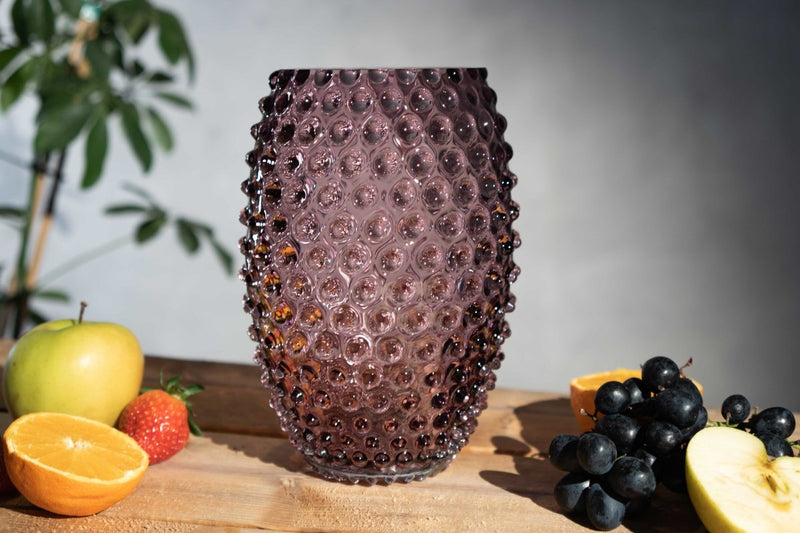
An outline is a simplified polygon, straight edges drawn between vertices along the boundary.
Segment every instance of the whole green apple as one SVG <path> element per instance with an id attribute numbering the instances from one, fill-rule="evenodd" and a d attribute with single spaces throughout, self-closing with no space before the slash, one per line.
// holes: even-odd
<path id="1" fill-rule="evenodd" d="M 124 407 L 139 394 L 143 378 L 144 358 L 138 341 L 130 330 L 118 324 L 82 321 L 83 308 L 79 320 L 65 319 L 40 324 L 23 335 L 10 350 L 4 373 L 4 398 L 10 413 L 15 418 L 27 413 L 42 411 L 59 412 L 82 416 L 113 425 Z"/>

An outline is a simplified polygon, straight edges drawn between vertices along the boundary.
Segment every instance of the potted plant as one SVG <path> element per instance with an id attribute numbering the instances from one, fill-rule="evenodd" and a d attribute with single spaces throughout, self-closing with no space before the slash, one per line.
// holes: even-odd
<path id="1" fill-rule="evenodd" d="M 18 337 L 26 326 L 46 320 L 32 305 L 38 299 L 67 299 L 64 292 L 47 290 L 39 282 L 38 270 L 63 178 L 64 161 L 68 153 L 84 157 L 80 188 L 90 189 L 102 178 L 109 138 L 119 126 L 144 174 L 152 168 L 155 147 L 168 152 L 174 145 L 173 135 L 160 109 L 164 105 L 190 110 L 193 103 L 175 88 L 182 82 L 179 70 L 185 68 L 185 84 L 194 80 L 195 62 L 183 25 L 177 16 L 147 0 L 110 0 L 93 2 L 78 0 L 14 0 L 9 10 L 13 34 L 0 36 L 0 107 L 5 113 L 28 93 L 38 101 L 31 163 L 24 162 L 31 170 L 26 205 L 0 205 L 0 221 L 12 225 L 19 234 L 17 250 L 0 249 L 0 273 L 7 277 L 6 286 L 0 288 L 0 336 Z M 211 226 L 185 217 L 172 215 L 144 190 L 130 185 L 127 189 L 136 196 L 136 201 L 107 208 L 109 215 L 138 215 L 133 237 L 136 243 L 146 243 L 167 226 L 173 226 L 184 249 L 194 254 L 204 242 L 212 247 L 228 273 L 232 272 L 232 258 L 215 237 Z M 164 62 L 155 68 L 141 59 L 142 44 L 151 33 Z M 71 267 L 99 252 L 93 249 L 68 262 Z"/>

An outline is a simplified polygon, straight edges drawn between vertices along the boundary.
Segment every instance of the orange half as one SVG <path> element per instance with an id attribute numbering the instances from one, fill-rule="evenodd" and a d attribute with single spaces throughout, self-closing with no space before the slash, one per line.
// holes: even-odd
<path id="1" fill-rule="evenodd" d="M 576 419 L 582 431 L 589 431 L 594 428 L 595 422 L 590 416 L 581 413 L 581 408 L 591 415 L 595 413 L 594 397 L 600 386 L 609 381 L 623 382 L 632 377 L 641 378 L 641 369 L 618 368 L 614 370 L 585 375 L 570 380 L 570 404 Z M 702 395 L 703 387 L 698 381 L 692 380 Z"/>
<path id="2" fill-rule="evenodd" d="M 571 407 L 578 423 L 582 431 L 590 431 L 594 426 L 594 421 L 591 417 L 580 413 L 583 408 L 587 413 L 592 414 L 595 412 L 594 400 L 596 391 L 600 386 L 609 381 L 616 381 L 623 382 L 632 377 L 636 377 L 641 378 L 641 369 L 618 368 L 614 370 L 590 374 L 574 378 L 570 382 L 570 399 Z"/>
<path id="3" fill-rule="evenodd" d="M 3 453 L 9 477 L 21 494 L 33 504 L 53 513 L 71 516 L 84 516 L 98 513 L 129 495 L 138 485 L 148 466 L 148 457 L 145 451 L 130 437 L 118 430 L 100 422 L 68 414 L 38 412 L 25 415 L 13 421 L 3 436 Z"/>

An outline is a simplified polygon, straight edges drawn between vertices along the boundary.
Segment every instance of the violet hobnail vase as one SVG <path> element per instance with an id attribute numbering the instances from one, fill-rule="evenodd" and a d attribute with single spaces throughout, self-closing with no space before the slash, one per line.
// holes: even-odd
<path id="1" fill-rule="evenodd" d="M 263 370 L 263 384 L 290 440 L 316 472 L 332 480 L 369 483 L 419 480 L 443 470 L 469 441 L 503 358 L 500 346 L 510 333 L 505 317 L 515 306 L 509 286 L 520 273 L 511 256 L 520 239 L 512 225 L 520 209 L 510 196 L 517 177 L 507 169 L 512 150 L 503 138 L 506 121 L 495 109 L 496 93 L 486 84 L 487 70 L 476 68 L 278 70 L 269 77 L 270 93 L 259 101 L 261 119 L 250 129 L 256 145 L 245 157 L 251 173 L 241 186 L 248 199 L 240 217 L 247 230 L 240 244 L 245 261 L 241 274 L 247 288 L 243 306 L 253 319 L 248 333 L 257 344 L 255 359 Z"/>

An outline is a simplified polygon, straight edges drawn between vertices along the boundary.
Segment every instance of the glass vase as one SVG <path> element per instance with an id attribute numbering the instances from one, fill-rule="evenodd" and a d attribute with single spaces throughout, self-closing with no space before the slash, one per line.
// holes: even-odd
<path id="1" fill-rule="evenodd" d="M 419 480 L 443 470 L 469 441 L 504 356 L 499 347 L 510 332 L 504 316 L 515 307 L 509 286 L 520 273 L 511 256 L 520 239 L 512 224 L 520 211 L 510 194 L 517 177 L 507 169 L 512 150 L 503 138 L 506 121 L 495 109 L 496 93 L 486 84 L 486 68 L 359 69 L 278 70 L 269 77 L 270 93 L 259 101 L 261 119 L 250 129 L 256 145 L 245 157 L 251 173 L 241 186 L 248 199 L 240 217 L 247 231 L 240 243 L 245 262 L 241 274 L 246 286 L 244 309 L 253 317 L 249 333 L 257 345 L 255 360 L 263 369 L 263 384 L 290 440 L 317 473 L 332 480 L 368 483 Z"/>

